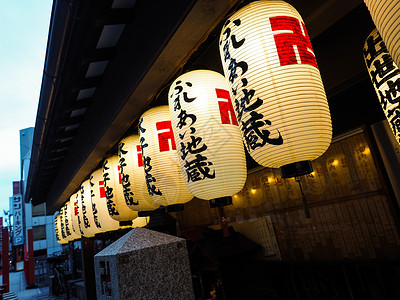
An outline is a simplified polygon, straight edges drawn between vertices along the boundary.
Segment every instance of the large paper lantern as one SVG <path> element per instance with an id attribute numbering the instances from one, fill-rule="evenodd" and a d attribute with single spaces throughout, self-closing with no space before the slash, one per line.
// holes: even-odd
<path id="1" fill-rule="evenodd" d="M 122 183 L 124 194 L 126 204 L 134 211 L 151 211 L 159 207 L 160 205 L 154 202 L 148 193 L 143 164 L 142 154 L 139 136 L 137 135 L 131 135 L 121 140 L 118 149 L 119 162 L 121 173 Z"/>
<path id="2" fill-rule="evenodd" d="M 71 241 L 75 240 L 80 239 L 81 235 L 80 236 L 79 232 L 75 232 L 73 228 L 72 213 L 70 204 L 70 200 L 68 200 L 64 205 L 60 211 L 60 215 L 62 212 L 65 227 L 65 231 L 68 241 Z"/>
<path id="3" fill-rule="evenodd" d="M 111 217 L 108 212 L 107 201 L 105 193 L 105 188 L 104 184 L 103 171 L 102 169 L 98 169 L 92 173 L 90 177 L 91 193 L 91 199 L 94 222 L 97 228 L 103 231 L 112 231 L 120 229 L 119 221 L 116 220 Z"/>
<path id="4" fill-rule="evenodd" d="M 400 65 L 400 2 L 397 0 L 363 0 L 368 8 L 371 15 L 372 19 L 384 42 L 388 50 L 396 65 Z"/>
<path id="5" fill-rule="evenodd" d="M 118 156 L 114 155 L 106 159 L 103 164 L 103 176 L 105 191 L 107 202 L 107 206 L 109 215 L 115 220 L 122 222 L 130 222 L 138 216 L 138 213 L 129 208 L 125 201 L 124 193 L 122 183 L 122 179 L 120 171 L 119 160 Z"/>
<path id="6" fill-rule="evenodd" d="M 309 37 L 301 17 L 293 7 L 282 1 L 255 1 L 235 13 L 225 22 L 220 37 L 220 53 L 225 75 L 229 85 L 233 104 L 246 148 L 255 161 L 264 166 L 274 168 L 281 167 L 283 178 L 302 175 L 312 172 L 310 161 L 324 153 L 330 144 L 332 132 L 329 108 L 324 89 Z"/>
<path id="7" fill-rule="evenodd" d="M 164 105 L 150 109 L 143 114 L 140 119 L 139 130 L 143 159 L 144 169 L 148 191 L 152 199 L 157 203 L 164 206 L 179 204 L 183 204 L 191 200 L 193 197 L 186 186 L 179 164 L 174 137 L 171 124 L 171 119 L 168 106 Z"/>
<path id="8" fill-rule="evenodd" d="M 58 243 L 62 244 L 66 244 L 69 242 L 66 240 L 65 231 L 63 237 L 61 226 L 62 228 L 61 221 L 61 214 L 59 213 L 57 213 L 54 218 L 55 224 L 55 229 L 56 239 Z"/>
<path id="9" fill-rule="evenodd" d="M 198 198 L 207 200 L 234 195 L 242 189 L 247 177 L 246 159 L 241 135 L 231 101 L 228 87 L 224 76 L 216 72 L 207 70 L 196 70 L 182 75 L 175 80 L 169 89 L 169 106 L 177 150 L 181 168 L 187 186 L 192 194 Z"/>
<path id="10" fill-rule="evenodd" d="M 368 37 L 365 43 L 363 51 L 365 61 L 371 80 L 379 99 L 381 106 L 398 143 L 400 143 L 400 103 L 399 99 L 400 95 L 400 71 L 390 55 L 377 29 L 375 29 Z"/>

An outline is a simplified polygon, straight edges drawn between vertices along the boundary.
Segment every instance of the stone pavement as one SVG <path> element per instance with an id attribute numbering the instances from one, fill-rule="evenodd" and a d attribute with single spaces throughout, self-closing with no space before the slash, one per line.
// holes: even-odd
<path id="1" fill-rule="evenodd" d="M 66 295 L 55 296 L 49 295 L 49 287 L 41 287 L 30 289 L 26 289 L 26 283 L 25 276 L 23 271 L 17 272 L 10 272 L 10 293 L 8 293 L 7 298 L 5 295 L 4 300 L 8 299 L 29 300 L 66 299 L 68 299 Z M 77 299 L 71 296 L 69 299 L 72 300 Z M 14 293 L 15 297 L 11 297 Z"/>

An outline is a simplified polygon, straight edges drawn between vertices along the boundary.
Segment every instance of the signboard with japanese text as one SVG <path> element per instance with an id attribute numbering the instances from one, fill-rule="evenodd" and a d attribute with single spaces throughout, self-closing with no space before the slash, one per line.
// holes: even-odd
<path id="1" fill-rule="evenodd" d="M 21 194 L 17 194 L 12 197 L 12 201 L 13 207 L 12 207 L 14 219 L 14 245 L 20 245 L 24 244 L 24 238 L 23 217 L 23 205 L 22 196 Z"/>

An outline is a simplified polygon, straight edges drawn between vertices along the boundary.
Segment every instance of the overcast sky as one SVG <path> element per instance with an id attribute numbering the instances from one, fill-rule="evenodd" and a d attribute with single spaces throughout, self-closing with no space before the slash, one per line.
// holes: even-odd
<path id="1" fill-rule="evenodd" d="M 34 127 L 35 123 L 39 95 L 42 77 L 52 3 L 52 0 L 0 0 L 0 124 L 0 156 L 1 160 L 0 173 L 0 215 L 3 215 L 3 210 L 8 210 L 9 197 L 12 196 L 12 181 L 20 181 L 19 130 L 29 127 Z"/>

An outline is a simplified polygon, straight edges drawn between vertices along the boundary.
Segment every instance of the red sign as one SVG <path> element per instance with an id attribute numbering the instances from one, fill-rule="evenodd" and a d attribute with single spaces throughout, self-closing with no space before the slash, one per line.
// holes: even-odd
<path id="1" fill-rule="evenodd" d="M 141 149 L 141 145 L 136 145 L 137 152 L 138 164 L 139 167 L 143 167 L 143 161 Z"/>
<path id="2" fill-rule="evenodd" d="M 293 17 L 284 16 L 270 17 L 271 27 L 272 31 L 282 31 L 280 32 L 274 33 L 274 37 L 280 61 L 281 66 L 295 64 L 308 64 L 318 68 L 316 60 L 309 37 L 304 24 L 300 20 Z"/>
<path id="3" fill-rule="evenodd" d="M 171 121 L 170 120 L 166 121 L 157 122 L 156 127 L 158 134 L 159 148 L 159 152 L 170 151 L 172 146 L 172 150 L 176 150 L 176 147 L 173 133 L 172 128 Z"/>
<path id="4" fill-rule="evenodd" d="M 221 122 L 223 124 L 229 124 L 238 125 L 233 106 L 231 100 L 230 95 L 228 90 L 221 89 L 215 88 L 216 92 L 217 98 L 221 99 L 225 99 L 218 101 L 218 103 L 220 112 Z"/>

